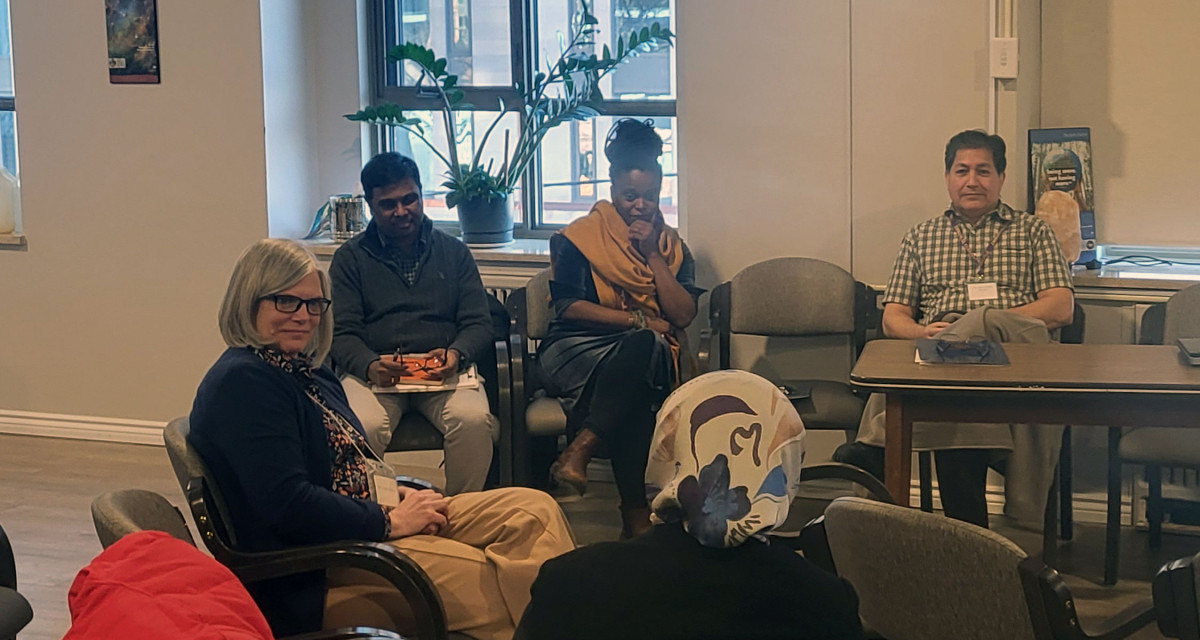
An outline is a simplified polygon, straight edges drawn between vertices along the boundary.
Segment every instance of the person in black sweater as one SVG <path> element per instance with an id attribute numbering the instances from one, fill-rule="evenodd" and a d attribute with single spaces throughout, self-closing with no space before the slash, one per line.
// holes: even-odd
<path id="1" fill-rule="evenodd" d="M 493 457 L 493 441 L 498 438 L 499 421 L 491 413 L 483 386 L 422 393 L 373 393 L 371 385 L 384 388 L 397 384 L 406 373 L 404 361 L 382 356 L 396 353 L 425 354 L 432 378 L 447 378 L 485 358 L 485 352 L 493 349 L 493 332 L 486 294 L 476 263 L 465 243 L 435 228 L 423 211 L 422 182 L 414 160 L 393 152 L 376 155 L 363 167 L 360 178 L 373 218 L 365 230 L 337 249 L 329 269 L 333 287 L 334 331 L 331 355 L 353 409 L 363 421 L 371 446 L 382 455 L 405 412 L 417 411 L 444 435 L 446 491 L 450 495 L 483 489 Z"/>
<path id="2" fill-rule="evenodd" d="M 529 587 L 543 561 L 575 548 L 571 532 L 558 505 L 545 493 L 516 487 L 445 497 L 434 491 L 397 487 L 394 471 L 373 453 L 333 371 L 321 364 L 331 343 L 329 280 L 306 249 L 291 240 L 267 239 L 250 246 L 235 266 L 220 313 L 221 334 L 229 346 L 201 381 L 190 417 L 189 443 L 207 465 L 227 504 L 226 518 L 237 533 L 237 550 L 253 552 L 347 540 L 387 541 L 401 549 L 428 573 L 442 600 L 450 630 L 461 630 L 476 638 L 509 639 L 529 597 Z M 398 627 L 407 609 L 397 590 L 365 583 L 353 569 L 248 584 L 248 588 L 278 636 L 314 631 L 323 625 Z M 326 586 L 337 595 L 338 611 L 325 611 Z"/>
<path id="3" fill-rule="evenodd" d="M 655 527 L 631 541 L 596 543 L 545 563 L 533 585 L 531 602 L 515 634 L 519 640 L 612 640 L 708 640 L 857 639 L 863 637 L 856 594 L 848 582 L 817 567 L 783 545 L 772 545 L 767 533 L 786 519 L 789 505 L 796 492 L 804 453 L 802 420 L 786 397 L 771 383 L 748 372 L 732 370 L 709 373 L 684 384 L 668 398 L 659 414 L 646 474 L 647 491 L 651 493 Z"/>

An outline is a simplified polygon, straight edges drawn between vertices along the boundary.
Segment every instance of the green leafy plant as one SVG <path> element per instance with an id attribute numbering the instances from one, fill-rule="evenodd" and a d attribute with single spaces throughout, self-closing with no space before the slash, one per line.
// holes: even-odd
<path id="1" fill-rule="evenodd" d="M 510 154 L 506 135 L 502 166 L 482 165 L 482 156 L 490 135 L 508 111 L 504 99 L 499 99 L 499 113 L 477 143 L 469 161 L 460 159 L 455 141 L 462 139 L 456 113 L 476 109 L 464 101 L 464 92 L 458 86 L 458 76 L 447 73 L 447 59 L 438 57 L 428 48 L 411 42 L 395 46 L 386 53 L 388 63 L 411 62 L 420 69 L 417 88 L 432 86 L 439 98 L 442 123 L 449 144 L 445 154 L 427 137 L 423 120 L 405 114 L 402 108 L 392 102 L 373 105 L 345 117 L 352 121 L 405 129 L 424 143 L 447 167 L 447 180 L 442 186 L 448 189 L 447 206 L 452 208 L 462 202 L 477 199 L 495 200 L 505 198 L 518 186 L 522 175 L 547 133 L 558 125 L 572 120 L 583 121 L 599 116 L 603 97 L 599 87 L 600 80 L 620 65 L 643 53 L 674 45 L 675 35 L 666 27 L 656 23 L 617 38 L 614 51 L 605 43 L 596 54 L 598 23 L 587 2 L 581 0 L 582 8 L 574 22 L 569 42 L 560 36 L 560 57 L 545 70 L 537 72 L 528 88 L 517 82 L 515 86 L 522 99 L 524 116 L 521 128 Z"/>

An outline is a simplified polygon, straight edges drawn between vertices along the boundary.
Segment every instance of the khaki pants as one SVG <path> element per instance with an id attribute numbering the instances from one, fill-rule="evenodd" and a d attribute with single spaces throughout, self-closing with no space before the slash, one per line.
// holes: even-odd
<path id="1" fill-rule="evenodd" d="M 506 488 L 449 497 L 449 525 L 437 536 L 418 535 L 390 542 L 410 556 L 431 577 L 445 608 L 449 629 L 482 640 L 509 640 L 530 599 L 530 587 L 544 561 L 575 549 L 574 538 L 558 504 L 544 492 L 523 488 Z M 326 628 L 346 626 L 372 626 L 411 633 L 407 604 L 395 588 L 375 574 L 353 569 L 329 570 L 325 620 Z"/>
<path id="2" fill-rule="evenodd" d="M 484 486 L 493 456 L 493 444 L 498 435 L 498 421 L 490 412 L 485 389 L 481 386 L 476 388 L 424 393 L 374 393 L 358 378 L 348 375 L 341 379 L 349 404 L 362 423 L 370 446 L 382 457 L 396 428 L 405 412 L 416 410 L 444 435 L 446 490 L 447 495 L 481 490 Z"/>

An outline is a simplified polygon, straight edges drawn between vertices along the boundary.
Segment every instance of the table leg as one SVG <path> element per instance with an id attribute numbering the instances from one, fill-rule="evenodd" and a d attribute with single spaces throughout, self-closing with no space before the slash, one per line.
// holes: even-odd
<path id="1" fill-rule="evenodd" d="M 885 474 L 886 487 L 898 505 L 910 507 L 911 460 L 912 452 L 912 421 L 903 411 L 903 395 L 895 393 L 887 393 L 886 399 Z"/>
<path id="2" fill-rule="evenodd" d="M 1108 430 L 1108 501 L 1106 521 L 1106 534 L 1103 584 L 1107 586 L 1116 584 L 1119 565 L 1121 513 L 1122 477 L 1122 464 L 1118 456 L 1119 443 L 1122 435 L 1122 428 L 1110 426 Z"/>

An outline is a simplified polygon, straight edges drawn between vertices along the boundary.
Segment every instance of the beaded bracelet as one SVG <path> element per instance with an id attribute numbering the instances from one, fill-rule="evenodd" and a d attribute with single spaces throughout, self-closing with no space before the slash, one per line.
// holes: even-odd
<path id="1" fill-rule="evenodd" d="M 631 312 L 632 329 L 643 329 L 647 328 L 648 324 L 647 318 L 645 314 L 642 310 L 638 309 Z"/>

